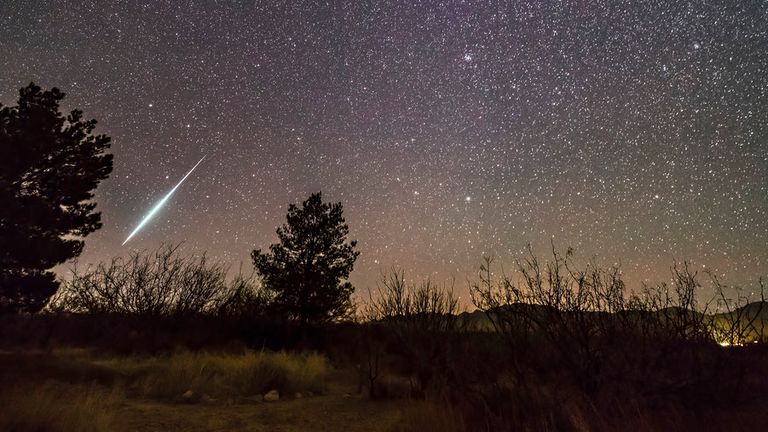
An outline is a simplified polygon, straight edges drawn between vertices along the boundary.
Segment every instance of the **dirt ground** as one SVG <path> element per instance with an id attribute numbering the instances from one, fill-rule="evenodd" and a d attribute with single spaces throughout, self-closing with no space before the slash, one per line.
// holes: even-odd
<path id="1" fill-rule="evenodd" d="M 126 400 L 114 413 L 115 422 L 122 425 L 126 431 L 146 432 L 175 431 L 246 431 L 250 432 L 271 431 L 293 432 L 298 431 L 388 431 L 392 429 L 399 418 L 399 404 L 394 402 L 373 402 L 357 397 L 345 397 L 336 393 L 299 399 L 274 402 L 259 402 L 251 404 L 199 404 L 195 405 L 173 404 Z"/>
<path id="2" fill-rule="evenodd" d="M 383 401 L 371 401 L 363 394 L 359 394 L 353 371 L 335 370 L 329 375 L 326 392 L 298 398 L 294 396 L 271 402 L 262 401 L 260 397 L 248 399 L 229 400 L 219 399 L 191 403 L 163 401 L 126 395 L 125 391 L 111 387 L 108 380 L 81 363 L 70 363 L 70 356 L 35 353 L 2 351 L 0 357 L 0 404 L 0 428 L 15 431 L 33 430 L 62 431 L 94 426 L 96 431 L 134 432 L 257 431 L 341 431 L 345 432 L 366 431 L 394 431 L 407 402 L 403 400 Z M 31 421 L 15 425 L 8 417 Z M 82 417 L 100 417 L 105 421 L 90 422 Z M 78 419 L 71 420 L 73 412 Z"/>

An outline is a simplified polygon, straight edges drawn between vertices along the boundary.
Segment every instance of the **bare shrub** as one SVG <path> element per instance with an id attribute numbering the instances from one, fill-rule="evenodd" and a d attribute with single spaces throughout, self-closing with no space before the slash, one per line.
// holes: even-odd
<path id="1" fill-rule="evenodd" d="M 257 317 L 262 317 L 267 313 L 268 307 L 272 301 L 272 297 L 259 285 L 255 282 L 253 274 L 246 276 L 240 271 L 230 281 L 223 296 L 220 297 L 218 301 L 213 304 L 212 311 L 219 316 L 224 317 L 242 318 Z"/>
<path id="2" fill-rule="evenodd" d="M 101 263 L 82 272 L 75 267 L 72 272 L 72 278 L 64 283 L 60 292 L 54 300 L 53 307 L 72 312 L 97 314 L 102 313 L 114 313 L 150 316 L 181 316 L 205 313 L 234 313 L 245 308 L 259 308 L 266 299 L 251 277 L 245 277 L 240 273 L 230 281 L 227 280 L 228 266 L 210 262 L 204 254 L 198 257 L 179 253 L 179 245 L 173 246 L 166 245 L 151 253 L 134 252 L 127 258 L 116 258 L 107 263 Z"/>
<path id="3" fill-rule="evenodd" d="M 460 329 L 460 322 L 457 315 L 459 311 L 458 299 L 453 293 L 453 287 L 440 287 L 428 280 L 415 284 L 407 284 L 403 270 L 392 269 L 388 274 L 383 275 L 375 294 L 372 293 L 369 302 L 365 308 L 365 315 L 371 325 L 380 326 L 393 333 L 406 361 L 405 369 L 411 380 L 412 396 L 423 397 L 428 389 L 441 379 L 445 379 L 449 366 L 450 337 Z M 380 362 L 380 347 L 370 347 L 368 351 L 368 375 L 371 387 L 379 374 Z"/>
<path id="4" fill-rule="evenodd" d="M 616 389 L 629 384 L 642 391 L 668 394 L 688 391 L 703 382 L 718 379 L 723 363 L 720 354 L 712 353 L 713 340 L 725 339 L 728 344 L 739 344 L 746 340 L 757 340 L 762 331 L 762 302 L 749 304 L 747 299 L 728 300 L 722 285 L 712 278 L 724 313 L 711 315 L 714 298 L 702 298 L 702 286 L 688 262 L 677 263 L 671 268 L 672 282 L 646 286 L 637 294 L 628 291 L 618 266 L 601 267 L 591 261 L 579 266 L 574 263 L 572 249 L 561 255 L 553 246 L 551 260 L 542 263 L 529 248 L 527 255 L 516 263 L 512 276 L 492 271 L 493 260 L 487 257 L 481 265 L 479 281 L 471 283 L 470 288 L 474 305 L 486 313 L 494 328 L 510 345 L 512 354 L 509 363 L 520 385 L 524 386 L 531 363 L 530 352 L 548 359 L 553 352 L 557 360 L 551 370 L 565 370 L 584 391 L 591 394 L 612 386 Z"/>
<path id="5" fill-rule="evenodd" d="M 588 389 L 593 389 L 597 386 L 604 357 L 597 340 L 611 340 L 623 332 L 628 325 L 619 313 L 626 310 L 626 288 L 617 265 L 604 269 L 591 262 L 579 269 L 570 261 L 574 251 L 570 249 L 563 255 L 552 249 L 553 259 L 542 264 L 529 247 L 525 258 L 516 262 L 517 280 L 502 273 L 498 281 L 493 279 L 492 259 L 487 258 L 481 266 L 480 283 L 471 283 L 470 288 L 475 307 L 486 312 L 496 328 L 516 351 L 520 351 L 528 336 L 544 338 L 548 345 Z M 513 361 L 518 380 L 525 381 L 525 371 Z"/>
<path id="6" fill-rule="evenodd" d="M 750 343 L 765 342 L 765 323 L 764 316 L 768 310 L 765 299 L 764 283 L 762 279 L 758 280 L 759 294 L 753 293 L 749 295 L 745 294 L 743 289 L 736 287 L 729 287 L 721 283 L 715 275 L 710 274 L 715 289 L 717 302 L 717 313 L 711 317 L 709 325 L 713 336 L 718 343 L 723 346 L 740 346 Z M 736 292 L 735 298 L 727 295 L 726 291 Z"/>
<path id="7" fill-rule="evenodd" d="M 644 285 L 642 291 L 643 309 L 652 315 L 646 318 L 652 318 L 654 323 L 658 330 L 655 336 L 656 340 L 668 340 L 674 343 L 681 341 L 698 342 L 711 341 L 711 334 L 706 316 L 711 306 L 713 299 L 708 299 L 702 302 L 699 298 L 702 286 L 698 280 L 698 273 L 691 270 L 688 262 L 674 264 L 671 270 L 672 276 L 671 284 L 663 282 L 654 286 Z"/>

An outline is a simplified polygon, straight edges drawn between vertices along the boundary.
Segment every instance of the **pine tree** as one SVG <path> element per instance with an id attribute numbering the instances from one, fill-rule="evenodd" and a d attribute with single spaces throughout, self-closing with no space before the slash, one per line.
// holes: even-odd
<path id="1" fill-rule="evenodd" d="M 83 248 L 83 237 L 101 227 L 100 213 L 94 211 L 93 192 L 101 180 L 106 179 L 112 170 L 112 156 L 106 153 L 111 139 L 103 135 L 93 135 L 96 120 L 83 120 L 81 111 L 75 109 L 65 116 L 59 111 L 59 104 L 65 95 L 56 88 L 46 91 L 32 83 L 21 90 L 17 106 L 0 106 L 0 312 L 35 312 L 41 309 L 59 287 L 54 275 L 49 269 L 79 255 Z"/>
<path id="2" fill-rule="evenodd" d="M 360 252 L 355 251 L 356 241 L 347 241 L 349 229 L 342 215 L 342 203 L 322 203 L 322 195 L 318 192 L 310 196 L 299 209 L 294 203 L 289 206 L 286 224 L 276 230 L 281 243 L 271 245 L 268 254 L 256 249 L 252 253 L 253 262 L 264 283 L 265 288 L 273 294 L 275 309 L 286 317 L 298 320 L 303 324 L 309 322 L 325 322 L 344 315 L 352 309 L 350 297 L 354 289 L 347 279 Z"/>

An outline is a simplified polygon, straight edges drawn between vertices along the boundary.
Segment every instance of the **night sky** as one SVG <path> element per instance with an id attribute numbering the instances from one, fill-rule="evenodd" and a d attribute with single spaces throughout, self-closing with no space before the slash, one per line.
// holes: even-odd
<path id="1" fill-rule="evenodd" d="M 97 131 L 113 137 L 114 172 L 96 191 L 104 227 L 87 238 L 81 263 L 91 263 L 169 242 L 185 241 L 185 247 L 250 270 L 249 251 L 276 242 L 275 228 L 284 221 L 287 205 L 321 189 L 326 199 L 340 201 L 361 253 L 351 280 L 364 293 L 391 266 L 403 267 L 412 278 L 456 279 L 459 293 L 466 294 L 466 278 L 474 275 L 484 253 L 508 263 L 529 244 L 545 254 L 551 241 L 562 248 L 575 247 L 578 257 L 608 264 L 621 261 L 629 287 L 668 279 L 672 260 L 690 259 L 700 271 L 706 266 L 728 282 L 750 286 L 768 271 L 768 3 L 761 1 L 638 1 L 547 1 L 535 2 L 425 1 L 421 2 L 183 1 L 4 1 L 0 7 L 0 102 L 15 105 L 18 89 L 31 81 L 67 92 L 65 109 L 80 108 L 100 122 Z M 205 154 L 206 158 L 153 221 L 125 246 L 120 244 L 148 210 Z"/>

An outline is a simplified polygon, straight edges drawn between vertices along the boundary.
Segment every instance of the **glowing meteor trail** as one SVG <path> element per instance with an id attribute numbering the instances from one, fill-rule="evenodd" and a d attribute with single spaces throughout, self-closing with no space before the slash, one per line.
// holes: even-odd
<path id="1" fill-rule="evenodd" d="M 122 244 L 124 245 L 147 223 L 160 209 L 172 195 L 205 158 L 204 155 L 181 180 L 153 207 L 130 234 Z"/>

